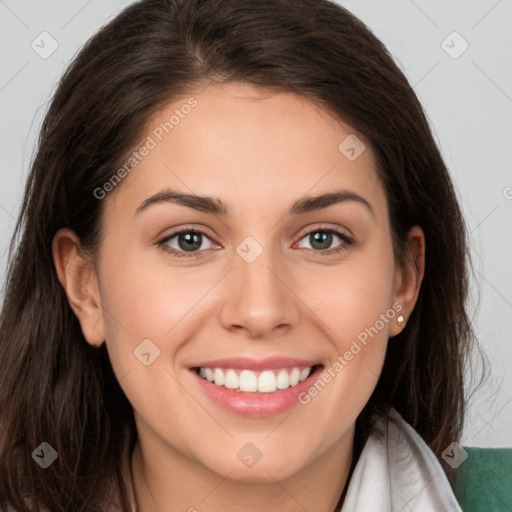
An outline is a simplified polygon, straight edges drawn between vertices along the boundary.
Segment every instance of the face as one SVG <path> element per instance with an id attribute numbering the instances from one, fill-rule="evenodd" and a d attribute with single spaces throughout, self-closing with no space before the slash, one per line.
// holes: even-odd
<path id="1" fill-rule="evenodd" d="M 96 264 L 96 289 L 101 306 L 97 317 L 76 311 L 90 343 L 105 341 L 116 375 L 134 409 L 140 441 L 147 451 L 165 452 L 234 479 L 256 481 L 288 478 L 328 453 L 340 453 L 351 443 L 355 421 L 378 382 L 389 336 L 399 333 L 398 310 L 407 318 L 416 297 L 414 283 L 395 265 L 385 191 L 375 171 L 370 145 L 349 127 L 292 93 L 273 94 L 246 84 L 208 86 L 166 106 L 152 117 L 128 174 L 104 199 L 104 241 Z"/>

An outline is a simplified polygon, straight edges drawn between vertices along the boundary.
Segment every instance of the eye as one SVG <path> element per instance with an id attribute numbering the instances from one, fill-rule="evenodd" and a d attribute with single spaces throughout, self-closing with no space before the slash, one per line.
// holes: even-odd
<path id="1" fill-rule="evenodd" d="M 167 252 L 176 257 L 200 257 L 202 252 L 207 249 L 217 247 L 206 234 L 199 230 L 193 229 L 185 229 L 171 234 L 159 241 L 157 245 Z M 346 235 L 334 229 L 321 227 L 310 231 L 300 239 L 310 243 L 310 247 L 304 247 L 307 252 L 311 252 L 315 255 L 328 255 L 341 252 L 347 250 L 348 246 L 353 245 L 354 241 Z M 333 248 L 330 246 L 338 239 L 339 243 Z"/>
<path id="2" fill-rule="evenodd" d="M 206 240 L 209 240 L 211 245 L 215 245 L 213 243 L 206 234 L 198 230 L 192 229 L 187 229 L 179 231 L 167 236 L 158 242 L 158 246 L 159 246 L 166 251 L 178 257 L 197 257 L 199 252 L 213 247 L 208 247 L 208 243 L 205 244 Z"/>
<path id="3" fill-rule="evenodd" d="M 305 240 L 310 243 L 309 247 L 305 247 L 309 252 L 311 251 L 320 255 L 326 255 L 336 253 L 347 250 L 348 246 L 353 245 L 353 240 L 343 233 L 331 228 L 325 228 L 317 228 L 308 232 L 301 240 Z M 341 241 L 333 249 L 331 246 L 337 239 Z"/>

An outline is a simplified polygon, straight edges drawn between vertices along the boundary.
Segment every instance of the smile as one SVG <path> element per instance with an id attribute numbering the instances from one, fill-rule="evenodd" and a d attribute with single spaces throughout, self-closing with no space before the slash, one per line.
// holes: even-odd
<path id="1" fill-rule="evenodd" d="M 245 369 L 200 367 L 198 373 L 200 377 L 216 385 L 240 392 L 247 392 L 270 393 L 296 386 L 307 378 L 310 374 L 313 367 L 297 367 L 292 367 L 276 369 L 269 369 L 261 371 L 254 371 Z"/>
<path id="2" fill-rule="evenodd" d="M 189 367 L 193 380 L 200 391 L 209 401 L 225 410 L 240 416 L 259 418 L 269 417 L 284 413 L 294 407 L 304 407 L 297 398 L 301 393 L 306 392 L 312 383 L 323 370 L 324 366 L 320 361 L 314 361 L 285 357 L 275 357 L 259 360 L 241 357 L 198 362 L 194 365 Z"/>

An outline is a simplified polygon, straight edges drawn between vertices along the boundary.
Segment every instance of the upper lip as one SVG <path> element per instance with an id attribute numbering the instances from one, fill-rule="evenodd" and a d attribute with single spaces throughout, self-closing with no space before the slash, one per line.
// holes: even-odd
<path id="1" fill-rule="evenodd" d="M 190 368 L 197 368 L 201 367 L 206 368 L 222 368 L 226 369 L 230 368 L 235 369 L 258 371 L 262 371 L 268 369 L 278 369 L 286 367 L 311 367 L 322 363 L 318 361 L 306 360 L 302 359 L 285 357 L 274 357 L 263 359 L 255 359 L 244 357 L 237 357 L 235 358 L 228 358 L 204 361 L 194 365 Z"/>

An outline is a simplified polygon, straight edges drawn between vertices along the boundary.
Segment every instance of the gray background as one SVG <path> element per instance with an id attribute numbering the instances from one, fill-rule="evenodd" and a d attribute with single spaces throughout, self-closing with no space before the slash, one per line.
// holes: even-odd
<path id="1" fill-rule="evenodd" d="M 449 1 L 393 0 L 382 2 L 367 0 L 347 0 L 338 2 L 363 20 L 387 46 L 409 79 L 425 108 L 436 136 L 457 186 L 471 234 L 472 252 L 475 263 L 472 310 L 476 333 L 491 363 L 491 378 L 471 397 L 463 443 L 470 446 L 512 446 L 512 279 L 510 269 L 512 258 L 512 66 L 512 0 L 453 0 Z M 20 207 L 22 192 L 40 123 L 50 96 L 65 66 L 84 42 L 102 25 L 130 2 L 107 0 L 26 1 L 0 0 L 0 141 L 1 157 L 0 180 L 0 269 L 3 283 L 8 245 Z M 41 32 L 48 32 L 59 47 L 49 56 L 43 59 L 39 54 L 51 50 L 52 40 Z"/>

